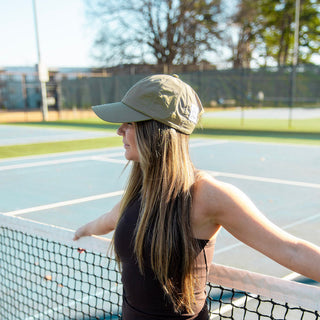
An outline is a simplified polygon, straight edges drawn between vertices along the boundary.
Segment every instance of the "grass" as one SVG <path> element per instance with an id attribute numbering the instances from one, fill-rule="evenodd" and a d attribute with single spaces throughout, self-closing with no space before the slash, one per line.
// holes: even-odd
<path id="1" fill-rule="evenodd" d="M 291 126 L 288 126 L 288 120 L 278 119 L 245 119 L 242 124 L 240 119 L 204 118 L 201 122 L 201 127 L 196 129 L 194 133 L 208 136 L 212 136 L 219 138 L 240 140 L 261 141 L 268 142 L 308 144 L 320 145 L 320 119 L 301 119 L 292 121 Z"/>
<path id="2" fill-rule="evenodd" d="M 30 122 L 10 123 L 10 125 L 15 125 L 19 126 L 21 125 L 26 126 L 24 125 L 32 126 L 50 128 L 58 128 L 85 130 L 103 130 L 103 131 L 107 129 L 116 130 L 119 126 L 120 125 L 108 123 L 103 121 L 98 118 L 90 118 L 88 119 L 66 120 L 51 121 L 45 122 Z"/>
<path id="3" fill-rule="evenodd" d="M 242 123 L 241 119 L 231 118 L 227 119 L 223 118 L 203 118 L 201 122 L 204 128 L 230 130 L 253 131 L 259 131 L 297 133 L 320 133 L 320 118 L 306 119 L 296 119 L 292 120 L 290 125 L 288 119 L 244 119 Z"/>
<path id="4" fill-rule="evenodd" d="M 228 139 L 246 141 L 255 141 L 281 143 L 290 143 L 314 145 L 320 145 L 320 119 L 303 119 L 293 120 L 290 127 L 288 127 L 288 120 L 276 119 L 244 119 L 243 123 L 240 119 L 210 118 L 203 118 L 200 125 L 194 132 L 193 137 L 204 137 L 220 139 Z M 0 158 L 5 158 L 32 155 L 61 152 L 121 146 L 121 138 L 117 137 L 94 138 L 93 139 L 32 144 L 0 147 Z M 16 123 L 13 125 L 27 125 L 41 127 L 77 129 L 78 130 L 116 130 L 120 125 L 107 123 L 97 118 L 88 119 L 61 121 L 41 122 Z"/>
<path id="5" fill-rule="evenodd" d="M 54 142 L 46 143 L 40 143 L 23 145 L 7 146 L 0 146 L 0 158 L 5 158 L 25 156 L 34 155 L 46 154 L 50 153 L 65 152 L 72 151 L 93 149 L 110 147 L 121 146 L 122 144 L 120 137 L 107 137 L 105 138 L 101 138 L 81 140 L 69 141 Z"/>
<path id="6" fill-rule="evenodd" d="M 201 123 L 201 127 L 204 129 L 220 130 L 261 131 L 290 132 L 297 132 L 304 133 L 308 132 L 315 133 L 320 133 L 320 118 L 306 119 L 292 119 L 290 126 L 288 119 L 246 119 L 242 120 L 238 118 L 202 118 Z M 11 125 L 28 125 L 40 127 L 63 128 L 87 130 L 104 130 L 109 129 L 113 130 L 117 129 L 120 125 L 105 122 L 97 118 L 91 118 L 87 119 L 69 120 L 64 120 L 44 122 L 30 122 L 14 123 Z"/>

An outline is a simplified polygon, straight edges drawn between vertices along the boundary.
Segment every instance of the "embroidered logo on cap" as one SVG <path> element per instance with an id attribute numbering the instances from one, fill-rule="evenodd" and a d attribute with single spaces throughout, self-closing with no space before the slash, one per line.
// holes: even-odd
<path id="1" fill-rule="evenodd" d="M 191 107 L 189 116 L 189 120 L 196 124 L 198 120 L 198 115 L 199 111 L 198 107 L 194 104 L 192 104 Z"/>

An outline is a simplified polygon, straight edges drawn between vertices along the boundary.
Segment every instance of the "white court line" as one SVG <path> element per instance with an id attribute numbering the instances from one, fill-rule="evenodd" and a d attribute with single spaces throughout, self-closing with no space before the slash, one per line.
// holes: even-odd
<path id="1" fill-rule="evenodd" d="M 90 294 L 86 295 L 83 299 L 78 298 L 69 303 L 65 305 L 59 306 L 61 307 L 51 308 L 49 307 L 45 312 L 36 314 L 25 319 L 26 320 L 43 319 L 44 314 L 45 315 L 50 316 L 55 313 L 58 312 L 60 313 L 62 311 L 66 309 L 66 310 L 70 310 L 70 308 L 75 306 L 78 303 L 87 303 L 91 300 L 89 299 L 95 299 L 100 298 L 103 296 L 104 290 L 99 290 L 101 291 L 97 291 L 95 295 Z M 116 285 L 111 286 L 110 291 L 112 293 L 122 294 L 121 293 L 121 287 L 116 284 Z M 112 301 L 109 301 L 111 308 L 110 308 L 112 311 Z M 74 312 L 77 313 L 77 311 Z"/>
<path id="2" fill-rule="evenodd" d="M 319 213 L 312 216 L 298 220 L 285 226 L 281 227 L 281 229 L 286 230 L 298 225 L 305 224 L 303 223 L 309 222 L 316 219 L 320 218 L 320 213 Z M 241 242 L 237 242 L 237 243 L 228 246 L 217 250 L 215 251 L 215 255 L 228 251 L 241 246 L 244 246 L 245 244 Z"/>
<path id="3" fill-rule="evenodd" d="M 123 164 L 127 164 L 128 162 L 127 160 L 117 159 L 113 159 L 110 157 L 116 157 L 123 156 L 124 152 L 116 152 L 107 154 L 76 157 L 60 159 L 42 161 L 38 161 L 30 163 L 13 164 L 11 165 L 0 166 L 0 171 L 14 170 L 17 169 L 37 167 L 51 165 L 56 165 L 60 164 L 76 162 L 90 160 L 95 160 Z M 203 141 L 199 140 L 201 141 L 191 144 L 191 147 L 197 147 L 209 145 L 220 144 L 228 142 L 226 141 Z"/>
<path id="4" fill-rule="evenodd" d="M 246 144 L 254 144 L 259 145 L 263 144 L 277 146 L 279 147 L 284 146 L 299 148 L 314 148 L 319 149 L 320 147 L 320 145 L 314 144 L 315 145 L 309 144 L 311 145 L 305 144 L 280 142 L 261 141 L 248 141 L 236 140 L 228 139 L 229 142 L 239 143 Z"/>
<path id="5" fill-rule="evenodd" d="M 220 176 L 229 177 L 233 178 L 257 181 L 270 183 L 285 184 L 293 186 L 298 186 L 302 187 L 315 188 L 320 189 L 320 184 L 310 183 L 298 181 L 286 180 L 282 179 L 270 178 L 254 176 L 240 174 L 232 173 L 221 172 L 206 170 L 206 171 L 215 176 Z"/>
<path id="6" fill-rule="evenodd" d="M 207 140 L 200 140 L 199 142 L 195 141 L 195 142 L 190 144 L 190 146 L 191 148 L 205 146 L 220 144 L 223 144 L 231 142 L 227 140 L 211 140 L 211 142 L 208 138 Z"/>
<path id="7" fill-rule="evenodd" d="M 122 164 L 126 164 L 129 162 L 126 160 L 120 160 L 108 158 L 105 158 L 101 159 L 95 159 L 98 161 L 113 163 Z"/>
<path id="8" fill-rule="evenodd" d="M 218 316 L 220 320 L 220 315 L 226 314 L 226 313 L 231 311 L 233 308 L 234 307 L 240 307 L 246 303 L 246 304 L 253 299 L 258 296 L 254 294 L 251 294 L 252 297 L 248 296 L 245 296 L 235 300 L 236 301 L 232 301 L 232 304 L 225 305 L 224 307 L 218 308 L 213 311 L 213 315 L 210 316 L 210 320 L 213 320 L 218 318 Z M 293 272 L 281 278 L 281 279 L 293 281 L 300 276 L 298 273 Z"/>
<path id="9" fill-rule="evenodd" d="M 116 153 L 108 155 L 94 156 L 92 156 L 92 160 L 94 160 L 106 162 L 116 163 L 123 164 L 127 164 L 129 160 L 115 159 L 110 158 L 110 156 L 115 157 L 119 156 L 123 156 L 123 152 L 121 153 Z"/>
<path id="10" fill-rule="evenodd" d="M 118 191 L 92 196 L 71 200 L 60 202 L 44 205 L 29 208 L 16 210 L 8 212 L 2 213 L 5 215 L 10 216 L 14 216 L 32 212 L 40 211 L 55 208 L 67 206 L 96 200 L 118 196 L 123 194 L 124 190 L 122 190 Z"/>
<path id="11" fill-rule="evenodd" d="M 0 159 L 0 163 L 5 162 L 17 161 L 26 160 L 36 160 L 46 158 L 51 158 L 64 156 L 68 156 L 90 154 L 94 154 L 95 152 L 99 153 L 117 151 L 124 149 L 120 147 L 106 148 L 108 147 L 104 148 L 92 149 L 85 150 L 69 151 L 63 152 L 59 152 L 47 154 L 33 155 L 18 157 L 6 158 Z"/>
<path id="12" fill-rule="evenodd" d="M 26 168 L 37 167 L 51 165 L 55 165 L 67 163 L 77 162 L 91 160 L 95 160 L 106 161 L 110 162 L 123 163 L 122 160 L 111 159 L 108 157 L 115 157 L 120 155 L 124 155 L 123 154 L 118 152 L 116 153 L 111 153 L 104 156 L 86 156 L 70 158 L 41 161 L 29 163 L 25 163 L 17 164 L 12 165 L 0 166 L 0 171 L 12 170 Z"/>
<path id="13" fill-rule="evenodd" d="M 0 159 L 0 164 L 6 162 L 37 159 L 57 157 L 92 153 L 96 152 L 100 153 L 105 151 L 107 154 L 103 154 L 102 157 L 110 158 L 110 157 L 123 155 L 123 150 L 122 152 L 112 153 L 108 154 L 108 152 L 113 151 L 117 151 L 124 149 L 121 147 L 117 147 L 113 148 L 107 148 L 87 150 L 74 151 L 68 152 L 64 152 L 41 155 L 10 158 Z M 57 164 L 74 162 L 75 161 L 81 161 L 81 159 L 86 160 L 90 158 L 90 156 L 84 156 L 75 158 L 40 161 L 34 163 L 20 164 L 14 165 L 0 166 L 0 171 L 16 169 Z M 242 141 L 234 140 L 222 140 L 201 139 L 195 138 L 190 140 L 190 147 L 193 148 L 212 145 L 223 144 L 232 142 L 236 143 L 251 144 L 271 144 L 278 145 L 281 143 L 259 142 Z M 319 146 L 314 146 L 295 144 L 286 144 L 284 145 L 299 147 L 314 147 L 319 148 Z M 108 162 L 124 163 L 128 162 L 119 162 L 111 160 Z M 92 157 L 100 157 L 98 156 L 92 155 Z"/>
<path id="14" fill-rule="evenodd" d="M 88 154 L 93 154 L 96 152 L 104 156 L 117 156 L 124 155 L 124 151 L 123 147 L 117 147 L 109 148 L 105 147 L 107 148 L 103 148 L 84 150 L 71 151 L 63 152 L 59 152 L 47 154 L 34 155 L 19 157 L 6 158 L 0 159 L 0 164 L 4 162 L 11 162 L 25 160 L 37 160 L 45 158 L 45 159 L 50 158 L 65 156 L 71 156 Z M 190 141 L 190 146 L 196 145 L 196 147 L 204 142 L 204 145 L 209 144 L 218 144 L 227 142 L 227 140 L 216 140 L 212 141 L 211 139 L 204 139 L 192 138 Z M 118 151 L 118 152 L 113 154 L 113 151 Z M 94 156 L 96 155 L 91 155 Z"/>
<path id="15" fill-rule="evenodd" d="M 26 163 L 11 165 L 4 166 L 0 166 L 0 171 L 12 170 L 17 169 L 27 168 L 44 166 L 51 165 L 55 165 L 59 164 L 76 162 L 88 160 L 89 160 L 93 157 L 88 156 L 84 156 L 84 157 L 71 158 L 65 159 L 51 160 L 38 162 Z"/>
<path id="16" fill-rule="evenodd" d="M 220 317 L 221 314 L 224 314 L 231 311 L 235 305 L 236 306 L 239 307 L 245 303 L 247 303 L 252 300 L 255 299 L 253 298 L 258 296 L 257 295 L 251 294 L 253 297 L 242 297 L 232 302 L 232 306 L 231 304 L 225 306 L 221 308 L 219 308 L 213 311 L 213 313 L 215 314 L 211 315 L 210 320 L 217 319 L 215 318 Z M 294 281 L 299 277 L 300 277 L 300 274 L 293 272 L 281 278 L 281 279 L 285 280 Z"/>
<path id="17" fill-rule="evenodd" d="M 318 218 L 320 218 L 320 213 L 318 214 L 316 214 L 312 216 L 304 218 L 292 223 L 285 226 L 284 229 L 288 229 L 304 223 L 309 222 Z"/>
<path id="18" fill-rule="evenodd" d="M 99 161 L 100 158 L 107 158 L 111 156 L 114 157 L 119 157 L 124 155 L 124 151 L 120 152 L 108 153 L 105 154 L 97 155 L 92 156 L 92 158 L 96 159 L 96 157 Z"/>

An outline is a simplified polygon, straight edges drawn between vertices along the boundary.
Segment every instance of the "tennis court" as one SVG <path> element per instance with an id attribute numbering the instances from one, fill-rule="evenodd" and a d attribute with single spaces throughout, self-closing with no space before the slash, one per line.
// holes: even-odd
<path id="1" fill-rule="evenodd" d="M 126 163 L 122 148 L 102 149 L 0 160 L 0 191 L 1 197 L 0 212 L 5 215 L 25 218 L 70 229 L 74 229 L 111 209 L 120 199 L 129 170 L 122 171 Z M 293 234 L 320 245 L 319 231 L 320 225 L 320 148 L 315 146 L 244 142 L 228 140 L 200 139 L 191 139 L 191 156 L 197 168 L 207 171 L 221 180 L 234 184 L 246 193 L 269 219 L 287 231 Z M 298 276 L 244 245 L 240 243 L 223 229 L 218 237 L 214 259 L 215 263 L 226 265 L 278 277 L 289 277 L 293 279 Z M 306 279 L 298 279 L 309 283 Z"/>
<path id="2" fill-rule="evenodd" d="M 83 139 L 98 138 L 100 137 L 115 136 L 116 134 L 107 130 L 103 131 L 84 131 L 72 129 L 65 129 L 43 128 L 39 128 L 31 126 L 23 126 L 1 125 L 0 128 L 0 146 L 18 145 L 25 144 L 29 144 L 45 142 L 67 141 L 71 141 Z"/>

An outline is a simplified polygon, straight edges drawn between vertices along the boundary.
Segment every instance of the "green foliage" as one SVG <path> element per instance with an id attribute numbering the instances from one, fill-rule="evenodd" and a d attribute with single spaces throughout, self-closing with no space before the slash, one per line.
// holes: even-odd
<path id="1" fill-rule="evenodd" d="M 232 57 L 224 59 L 233 62 L 233 68 L 249 68 L 254 58 L 262 66 L 273 65 L 283 66 L 292 64 L 294 40 L 295 16 L 295 8 L 296 0 L 235 0 L 231 1 L 211 0 L 87 0 L 88 12 L 98 27 L 98 31 L 94 47 L 94 54 L 99 61 L 108 66 L 135 63 L 154 63 L 163 66 L 163 72 L 167 73 L 171 72 L 170 66 L 177 64 L 195 64 L 208 59 L 210 53 L 219 51 L 225 53 L 226 48 L 232 51 Z M 320 19 L 319 0 L 300 0 L 299 47 L 299 63 L 308 63 L 313 55 L 319 54 L 320 48 Z"/>
<path id="2" fill-rule="evenodd" d="M 279 66 L 292 64 L 294 40 L 295 16 L 295 0 L 258 0 L 260 11 L 260 21 L 264 27 L 260 35 L 261 41 L 265 51 L 265 57 L 271 57 Z M 299 63 L 310 62 L 311 55 L 314 53 L 319 53 L 320 45 L 320 17 L 318 0 L 301 0 L 300 7 L 299 30 Z"/>

